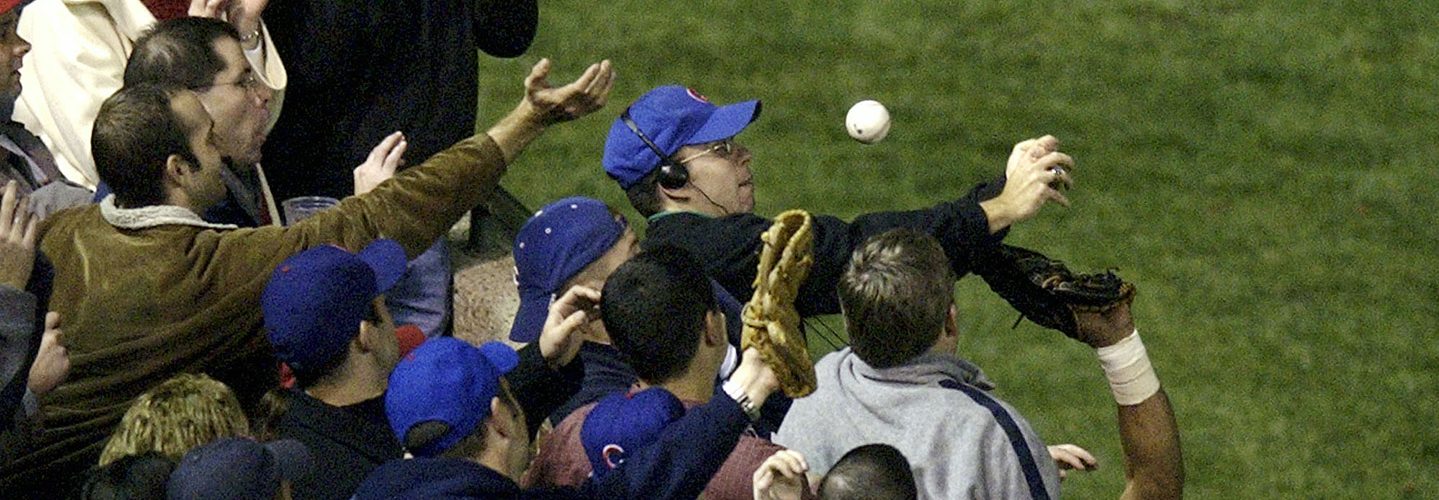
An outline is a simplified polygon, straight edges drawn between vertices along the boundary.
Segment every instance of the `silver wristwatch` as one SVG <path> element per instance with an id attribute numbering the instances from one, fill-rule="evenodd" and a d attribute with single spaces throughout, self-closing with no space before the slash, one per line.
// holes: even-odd
<path id="1" fill-rule="evenodd" d="M 733 399 L 742 409 L 751 422 L 756 421 L 760 418 L 760 407 L 745 394 L 740 385 L 732 380 L 727 380 L 722 386 L 722 390 Z"/>

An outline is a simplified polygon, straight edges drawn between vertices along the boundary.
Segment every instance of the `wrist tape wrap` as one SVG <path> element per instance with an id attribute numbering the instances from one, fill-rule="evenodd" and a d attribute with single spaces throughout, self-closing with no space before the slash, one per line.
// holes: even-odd
<path id="1" fill-rule="evenodd" d="M 1160 384 L 1151 364 L 1137 329 L 1131 335 L 1113 345 L 1095 349 L 1117 403 L 1122 406 L 1137 405 L 1159 391 Z"/>

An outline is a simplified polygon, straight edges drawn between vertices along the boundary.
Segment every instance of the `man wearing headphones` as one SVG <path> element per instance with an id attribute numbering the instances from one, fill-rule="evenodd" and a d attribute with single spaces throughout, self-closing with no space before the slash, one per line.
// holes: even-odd
<path id="1" fill-rule="evenodd" d="M 648 218 L 649 226 L 642 249 L 669 243 L 686 249 L 705 264 L 707 273 L 742 303 L 750 299 L 762 243 L 760 236 L 773 222 L 754 213 L 754 188 L 750 151 L 734 138 L 759 116 L 761 105 L 757 99 L 718 107 L 693 89 L 672 85 L 655 88 L 639 98 L 616 119 L 606 140 L 603 168 L 624 189 L 635 209 Z M 1050 200 L 1068 206 L 1068 200 L 1056 188 L 1072 185 L 1073 158 L 1057 151 L 1058 141 L 1051 136 L 1023 141 L 1015 146 L 1003 177 L 994 182 L 979 184 L 962 197 L 920 210 L 868 213 L 847 222 L 834 216 L 814 215 L 814 263 L 795 303 L 799 313 L 804 317 L 841 312 L 835 288 L 853 249 L 870 236 L 905 226 L 933 235 L 943 247 L 957 277 L 976 271 L 987 252 L 998 246 L 1012 224 L 1031 218 Z"/>

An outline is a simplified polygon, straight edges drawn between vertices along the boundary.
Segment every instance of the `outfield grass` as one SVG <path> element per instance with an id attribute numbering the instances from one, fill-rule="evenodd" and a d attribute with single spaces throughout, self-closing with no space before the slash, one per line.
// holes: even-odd
<path id="1" fill-rule="evenodd" d="M 611 57 L 620 75 L 611 108 L 545 136 L 512 170 L 504 184 L 532 206 L 570 194 L 587 194 L 628 209 L 621 192 L 599 169 L 604 134 L 624 105 L 655 85 L 677 82 L 695 87 L 716 102 L 763 98 L 763 117 L 740 138 L 754 151 L 759 213 L 772 214 L 792 206 L 849 217 L 870 210 L 919 207 L 962 194 L 972 183 L 1000 173 L 1010 145 L 1024 138 L 1053 133 L 1079 161 L 1073 209 L 1052 207 L 1015 230 L 1007 241 L 1043 250 L 1081 268 L 1116 267 L 1140 285 L 1137 319 L 1180 420 L 1191 498 L 1423 498 L 1439 493 L 1439 433 L 1434 432 L 1439 383 L 1439 260 L 1435 219 L 1439 76 L 1439 6 L 1432 1 L 1350 2 L 1255 1 L 725 2 L 551 2 L 544 2 L 540 35 L 527 57 L 482 63 L 482 117 L 497 118 L 517 99 L 522 73 L 542 55 L 556 59 L 558 79 L 572 78 L 590 61 Z M 964 279 L 956 294 L 964 314 L 961 354 L 982 365 L 1049 443 L 1075 442 L 1097 453 L 1102 470 L 1067 480 L 1064 493 L 1075 498 L 1115 496 L 1124 482 L 1113 405 L 1092 353 L 1079 344 L 1029 324 L 1010 331 L 1014 313 L 975 279 Z M 847 107 L 865 97 L 887 104 L 896 120 L 888 140 L 867 148 L 847 139 L 841 125 Z"/>

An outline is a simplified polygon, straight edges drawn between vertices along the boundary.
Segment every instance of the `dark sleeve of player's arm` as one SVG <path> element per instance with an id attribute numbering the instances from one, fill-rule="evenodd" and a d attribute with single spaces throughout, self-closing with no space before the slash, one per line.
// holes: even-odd
<path id="1" fill-rule="evenodd" d="M 856 247 L 869 237 L 899 227 L 913 228 L 934 236 L 945 250 L 956 276 L 961 277 L 973 270 L 976 262 L 984 253 L 997 246 L 1007 234 L 1007 229 L 990 235 L 988 218 L 978 203 L 996 196 L 1003 190 L 1004 181 L 1002 177 L 992 182 L 979 184 L 961 198 L 939 204 L 927 209 L 898 212 L 884 212 L 861 215 L 849 224 L 850 238 Z"/>
<path id="2" fill-rule="evenodd" d="M 577 356 L 569 365 L 562 367 L 557 371 L 549 368 L 535 342 L 518 350 L 519 361 L 516 368 L 504 377 L 510 384 L 514 396 L 525 413 L 529 432 L 532 439 L 545 418 L 572 396 L 579 391 L 584 372 L 582 360 Z"/>
<path id="3" fill-rule="evenodd" d="M 539 14 L 537 0 L 474 0 L 473 5 L 473 16 L 474 30 L 478 47 L 487 54 L 495 57 L 510 58 L 524 54 L 531 44 L 536 34 Z"/>

